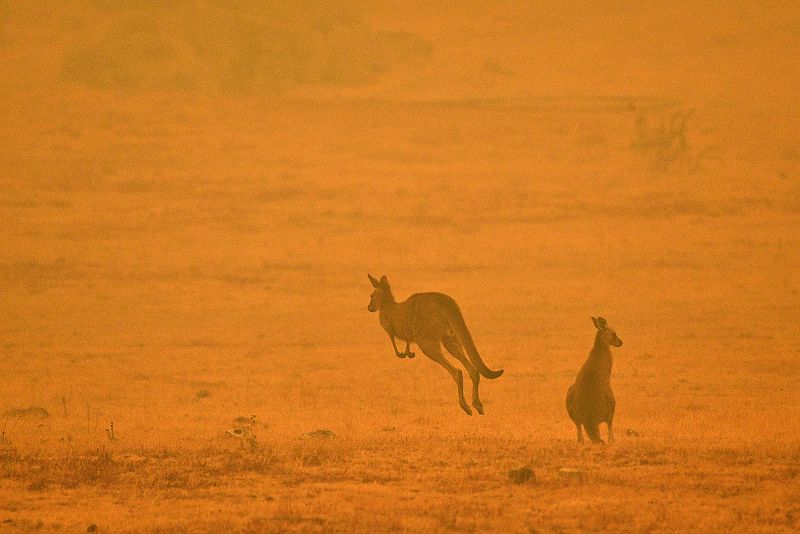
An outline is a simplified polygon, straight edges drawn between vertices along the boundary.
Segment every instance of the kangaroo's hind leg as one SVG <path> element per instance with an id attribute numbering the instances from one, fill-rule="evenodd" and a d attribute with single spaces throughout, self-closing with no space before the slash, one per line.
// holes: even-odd
<path id="1" fill-rule="evenodd" d="M 596 421 L 589 421 L 584 423 L 584 427 L 589 438 L 591 442 L 596 443 L 602 444 L 604 443 L 600 436 L 599 429 L 599 423 Z"/>
<path id="2" fill-rule="evenodd" d="M 453 355 L 464 366 L 468 373 L 472 382 L 473 387 L 472 392 L 472 404 L 479 414 L 483 416 L 484 412 L 482 403 L 479 397 L 479 390 L 480 374 L 466 356 L 460 343 L 454 336 L 444 336 L 442 343 L 449 353 Z"/>
<path id="3" fill-rule="evenodd" d="M 615 413 L 616 402 L 612 391 L 609 389 L 608 393 L 607 404 L 607 417 L 608 439 L 609 443 L 614 442 L 613 429 L 613 421 Z"/>
<path id="4" fill-rule="evenodd" d="M 440 343 L 438 340 L 418 340 L 417 344 L 424 354 L 447 370 L 450 374 L 456 383 L 458 392 L 460 407 L 469 415 L 473 414 L 463 395 L 463 374 L 460 370 L 456 368 L 446 359 L 441 350 Z"/>

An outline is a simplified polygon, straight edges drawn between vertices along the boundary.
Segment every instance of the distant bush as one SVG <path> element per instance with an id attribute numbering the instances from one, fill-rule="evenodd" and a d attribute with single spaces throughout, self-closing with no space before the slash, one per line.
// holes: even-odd
<path id="1" fill-rule="evenodd" d="M 415 35 L 402 32 L 375 32 L 370 30 L 354 10 L 342 3 L 307 0 L 270 0 L 258 3 L 211 0 L 186 0 L 166 3 L 150 1 L 96 0 L 85 27 L 92 28 L 68 46 L 63 63 L 63 76 L 68 81 L 98 87 L 134 89 L 198 89 L 214 91 L 279 93 L 294 85 L 309 84 L 348 85 L 365 83 L 396 65 L 416 61 L 431 54 L 431 44 Z"/>
<path id="2" fill-rule="evenodd" d="M 695 109 L 674 109 L 668 114 L 648 115 L 643 112 L 637 116 L 635 127 L 635 137 L 632 147 L 647 159 L 652 169 L 659 172 L 664 172 L 671 169 L 682 169 L 689 173 L 698 170 L 704 159 L 718 159 L 713 147 L 706 147 L 698 151 L 691 147 L 688 138 L 688 126 Z"/>
<path id="3" fill-rule="evenodd" d="M 654 120 L 643 113 L 639 114 L 636 121 L 636 138 L 633 144 L 634 149 L 638 150 L 650 160 L 651 164 L 656 170 L 663 171 L 675 163 L 688 156 L 689 148 L 687 137 L 687 131 L 688 121 L 694 109 L 673 111 L 668 118 L 662 117 Z"/>

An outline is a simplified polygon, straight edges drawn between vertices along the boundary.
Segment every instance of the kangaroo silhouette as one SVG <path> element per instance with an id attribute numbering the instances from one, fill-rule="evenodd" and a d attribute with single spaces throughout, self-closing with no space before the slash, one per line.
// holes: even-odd
<path id="1" fill-rule="evenodd" d="M 612 366 L 612 355 L 609 346 L 622 347 L 622 341 L 603 317 L 591 318 L 597 330 L 593 347 L 587 359 L 581 368 L 573 385 L 569 388 L 566 399 L 566 406 L 570 417 L 576 426 L 578 442 L 583 442 L 582 425 L 592 442 L 602 443 L 599 432 L 599 424 L 604 421 L 607 425 L 609 442 L 613 441 L 613 420 L 616 404 L 610 381 Z"/>
<path id="2" fill-rule="evenodd" d="M 465 367 L 472 381 L 472 405 L 482 416 L 484 412 L 479 395 L 480 375 L 493 380 L 503 374 L 503 369 L 495 371 L 488 368 L 481 358 L 456 302 L 450 297 L 441 293 L 416 293 L 403 302 L 396 302 L 386 276 L 382 276 L 379 280 L 368 274 L 370 282 L 374 288 L 368 307 L 369 312 L 379 312 L 380 324 L 390 337 L 396 356 L 400 358 L 413 358 L 416 354 L 410 351 L 410 344 L 415 343 L 426 356 L 443 367 L 452 376 L 457 386 L 459 405 L 468 415 L 472 415 L 472 410 L 465 400 L 463 392 L 463 372 L 449 362 L 442 352 L 441 345 Z M 402 353 L 397 349 L 396 338 L 406 342 L 406 348 Z"/>

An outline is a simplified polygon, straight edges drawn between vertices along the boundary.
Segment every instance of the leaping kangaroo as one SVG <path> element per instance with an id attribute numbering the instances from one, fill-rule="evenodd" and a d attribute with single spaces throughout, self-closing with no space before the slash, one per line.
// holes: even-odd
<path id="1" fill-rule="evenodd" d="M 374 289 L 368 307 L 369 312 L 379 312 L 380 324 L 390 337 L 396 356 L 400 358 L 412 358 L 416 355 L 410 351 L 410 344 L 414 343 L 432 360 L 444 367 L 456 382 L 460 407 L 469 415 L 473 413 L 463 396 L 463 373 L 446 359 L 441 349 L 441 345 L 465 367 L 472 381 L 473 387 L 472 405 L 482 416 L 484 412 L 479 395 L 479 383 L 481 375 L 492 380 L 504 374 L 502 370 L 493 371 L 486 366 L 479 354 L 456 302 L 449 296 L 439 293 L 416 293 L 403 302 L 396 302 L 386 276 L 382 276 L 380 280 L 368 275 L 370 281 Z M 398 351 L 395 338 L 406 341 L 406 347 L 403 353 Z"/>

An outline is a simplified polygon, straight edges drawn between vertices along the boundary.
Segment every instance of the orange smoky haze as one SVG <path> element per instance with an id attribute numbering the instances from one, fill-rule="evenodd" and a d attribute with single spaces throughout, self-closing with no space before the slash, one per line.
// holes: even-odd
<path id="1" fill-rule="evenodd" d="M 793 3 L 557 2 L 175 1 L 81 0 L 68 3 L 0 0 L 0 374 L 0 518 L 23 528 L 165 531 L 444 531 L 607 530 L 751 531 L 798 529 L 796 478 L 800 320 L 800 132 L 800 8 Z M 460 408 L 454 377 L 418 348 L 398 336 L 397 351 L 368 305 L 375 288 L 366 275 L 386 276 L 398 302 L 420 292 L 441 292 L 455 300 L 484 364 L 504 376 L 480 381 L 483 417 L 474 406 L 470 370 L 443 353 L 461 374 L 468 406 Z M 606 318 L 626 344 L 612 347 L 616 442 L 606 447 L 577 444 L 564 399 L 595 339 L 597 315 Z"/>

